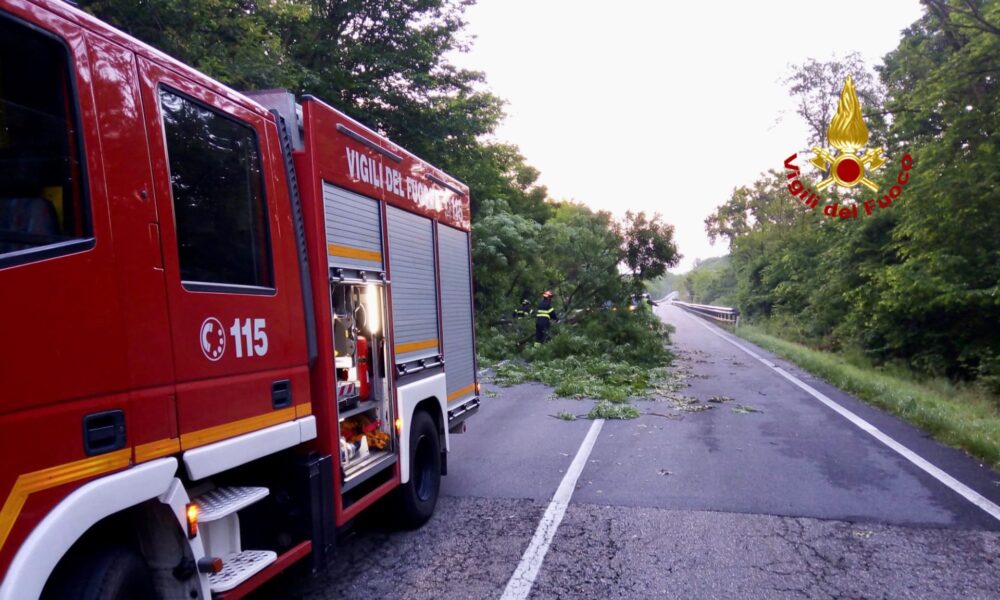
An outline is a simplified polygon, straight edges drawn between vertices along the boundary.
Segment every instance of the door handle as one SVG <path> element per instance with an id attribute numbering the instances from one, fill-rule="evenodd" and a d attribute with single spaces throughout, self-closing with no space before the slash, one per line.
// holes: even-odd
<path id="1" fill-rule="evenodd" d="M 272 405 L 274 409 L 286 408 L 292 404 L 291 384 L 288 379 L 272 382 Z"/>
<path id="2" fill-rule="evenodd" d="M 126 444 L 126 430 L 123 410 L 112 410 L 86 415 L 83 419 L 83 433 L 84 451 L 88 456 L 92 456 L 105 453 L 124 448 Z"/>

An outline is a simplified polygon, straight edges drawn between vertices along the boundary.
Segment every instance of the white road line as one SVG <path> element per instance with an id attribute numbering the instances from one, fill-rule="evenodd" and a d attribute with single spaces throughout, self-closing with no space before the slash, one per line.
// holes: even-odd
<path id="1" fill-rule="evenodd" d="M 762 363 L 827 406 L 859 428 L 867 433 L 990 515 L 1000 522 L 1000 506 L 986 498 L 918 455 L 851 411 L 845 408 L 814 388 L 800 380 L 772 362 L 764 358 L 696 317 L 685 312 L 687 316 L 716 335 Z"/>
<path id="2" fill-rule="evenodd" d="M 579 477 L 586 463 L 604 423 L 604 419 L 597 419 L 592 424 L 578 451 L 545 512 L 520 562 L 508 583 L 500 600 L 523 600 L 528 596 L 556 531 L 563 518 Z"/>

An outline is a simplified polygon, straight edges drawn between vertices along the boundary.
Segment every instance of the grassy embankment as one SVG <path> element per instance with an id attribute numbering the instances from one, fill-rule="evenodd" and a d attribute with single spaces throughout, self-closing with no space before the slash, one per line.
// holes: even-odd
<path id="1" fill-rule="evenodd" d="M 753 325 L 745 325 L 735 331 L 738 335 L 791 361 L 832 384 L 900 417 L 931 434 L 936 440 L 961 449 L 991 465 L 995 469 L 1000 469 L 1000 399 L 974 388 L 958 385 L 946 380 L 919 378 L 903 368 L 875 367 L 861 357 L 820 351 L 778 338 Z"/>

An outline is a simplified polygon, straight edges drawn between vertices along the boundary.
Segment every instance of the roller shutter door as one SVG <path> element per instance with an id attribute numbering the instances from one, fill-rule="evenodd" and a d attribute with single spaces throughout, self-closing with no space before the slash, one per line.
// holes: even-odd
<path id="1" fill-rule="evenodd" d="M 377 272 L 384 271 L 382 244 L 382 225 L 379 202 L 324 182 L 323 186 L 327 247 L 329 266 L 343 268 Z"/>
<path id="2" fill-rule="evenodd" d="M 446 364 L 446 383 L 449 404 L 458 403 L 476 395 L 475 384 L 476 380 L 474 348 L 473 315 L 469 250 L 469 234 L 438 223 L 438 238 L 443 329 L 443 347 Z"/>
<path id="3" fill-rule="evenodd" d="M 388 205 L 387 214 L 394 345 L 397 364 L 439 355 L 437 308 L 437 298 L 432 223 L 429 219 Z"/>

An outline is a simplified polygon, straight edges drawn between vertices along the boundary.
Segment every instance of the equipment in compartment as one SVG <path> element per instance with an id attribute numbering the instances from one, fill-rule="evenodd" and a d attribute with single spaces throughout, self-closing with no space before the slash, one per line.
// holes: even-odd
<path id="1" fill-rule="evenodd" d="M 357 370 L 358 390 L 359 401 L 363 402 L 369 398 L 370 392 L 370 376 L 369 369 L 371 362 L 369 358 L 369 347 L 367 337 L 358 335 L 356 343 L 358 362 Z"/>
<path id="2" fill-rule="evenodd" d="M 394 446 L 392 424 L 395 419 L 384 369 L 387 359 L 387 350 L 381 327 L 384 318 L 385 288 L 380 282 L 334 282 L 331 287 L 332 309 L 334 320 L 334 366 L 337 388 L 337 402 L 341 464 L 346 473 L 363 471 L 392 464 L 377 460 L 378 456 L 391 452 Z"/>
<path id="3" fill-rule="evenodd" d="M 355 286 L 347 285 L 334 285 L 332 291 L 334 323 L 334 347 L 337 367 L 353 367 L 353 360 L 356 350 L 356 338 L 358 334 L 355 318 Z"/>
<path id="4" fill-rule="evenodd" d="M 371 368 L 373 361 L 367 337 L 361 334 L 371 329 L 372 321 L 367 312 L 371 309 L 365 305 L 365 286 L 353 284 L 334 284 L 332 288 L 334 327 L 334 365 L 336 377 L 338 402 L 353 405 L 368 400 L 370 395 Z"/>
<path id="5" fill-rule="evenodd" d="M 384 432 L 385 424 L 380 420 L 363 413 L 346 419 L 340 425 L 340 429 L 342 438 L 353 444 L 366 443 L 367 448 L 378 450 L 383 450 L 388 447 L 389 439 L 388 434 Z"/>

